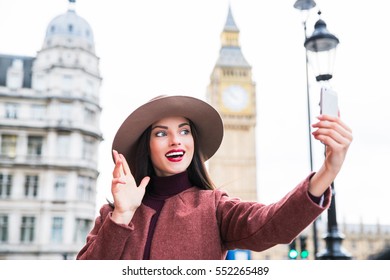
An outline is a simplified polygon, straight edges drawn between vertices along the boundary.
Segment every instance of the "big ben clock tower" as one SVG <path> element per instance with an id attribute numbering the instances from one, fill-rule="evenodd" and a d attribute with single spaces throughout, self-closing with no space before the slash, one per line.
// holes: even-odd
<path id="1" fill-rule="evenodd" d="M 239 30 L 234 21 L 230 6 L 229 8 L 226 23 L 221 34 L 221 47 L 218 60 L 215 65 L 210 78 L 210 83 L 207 90 L 207 101 L 218 110 L 223 120 L 225 133 L 224 139 L 218 152 L 210 159 L 208 163 L 210 175 L 217 187 L 224 189 L 228 192 L 230 196 L 235 196 L 239 197 L 243 200 L 257 200 L 256 181 L 256 144 L 255 137 L 256 115 L 256 103 L 255 84 L 252 80 L 252 74 L 251 67 L 243 56 L 239 42 Z"/>

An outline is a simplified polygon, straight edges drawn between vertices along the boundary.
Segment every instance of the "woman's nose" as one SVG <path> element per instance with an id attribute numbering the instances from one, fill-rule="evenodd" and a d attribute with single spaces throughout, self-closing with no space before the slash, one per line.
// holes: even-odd
<path id="1" fill-rule="evenodd" d="M 175 134 L 171 134 L 170 139 L 170 146 L 174 146 L 182 144 L 180 142 L 180 138 L 179 136 Z"/>

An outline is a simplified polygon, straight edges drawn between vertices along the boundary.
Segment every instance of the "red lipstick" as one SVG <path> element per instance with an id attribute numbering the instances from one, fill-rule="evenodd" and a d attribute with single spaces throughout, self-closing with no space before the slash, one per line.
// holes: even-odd
<path id="1" fill-rule="evenodd" d="M 175 149 L 168 151 L 165 155 L 168 160 L 172 162 L 177 162 L 181 161 L 185 153 L 185 151 L 181 149 Z"/>

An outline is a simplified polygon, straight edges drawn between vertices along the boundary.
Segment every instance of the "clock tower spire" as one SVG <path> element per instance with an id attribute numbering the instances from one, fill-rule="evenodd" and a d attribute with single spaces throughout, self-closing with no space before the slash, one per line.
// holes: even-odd
<path id="1" fill-rule="evenodd" d="M 244 200 L 257 200 L 256 167 L 256 143 L 255 139 L 256 113 L 256 103 L 255 84 L 252 80 L 252 68 L 243 55 L 239 41 L 239 29 L 234 20 L 230 5 L 229 7 L 227 19 L 223 30 L 221 34 L 221 47 L 218 58 L 210 77 L 210 83 L 207 89 L 207 101 L 218 110 L 224 122 L 225 136 L 220 148 L 216 154 L 208 162 L 209 170 L 211 177 L 217 186 L 227 190 L 230 196 L 237 196 Z"/>

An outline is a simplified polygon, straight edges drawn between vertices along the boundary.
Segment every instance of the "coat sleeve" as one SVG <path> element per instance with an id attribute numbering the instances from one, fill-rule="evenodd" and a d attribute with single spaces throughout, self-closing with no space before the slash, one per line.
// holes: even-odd
<path id="1" fill-rule="evenodd" d="M 289 243 L 301 232 L 317 218 L 330 205 L 331 193 L 330 186 L 324 194 L 324 201 L 322 206 L 315 203 L 309 196 L 308 191 L 309 181 L 313 173 L 277 202 L 269 205 L 253 202 L 243 202 L 236 198 L 230 198 L 225 194 L 221 195 L 220 199 L 217 206 L 217 217 L 220 229 L 222 241 L 227 249 L 247 249 L 255 251 L 262 251 L 279 244 L 285 244 Z"/>
<path id="2" fill-rule="evenodd" d="M 125 225 L 116 224 L 111 218 L 112 208 L 108 205 L 104 205 L 100 210 L 100 216 L 97 217 L 93 228 L 88 235 L 85 246 L 81 249 L 76 258 L 79 260 L 111 260 L 120 259 L 124 250 L 128 237 L 134 229 L 133 224 Z"/>

